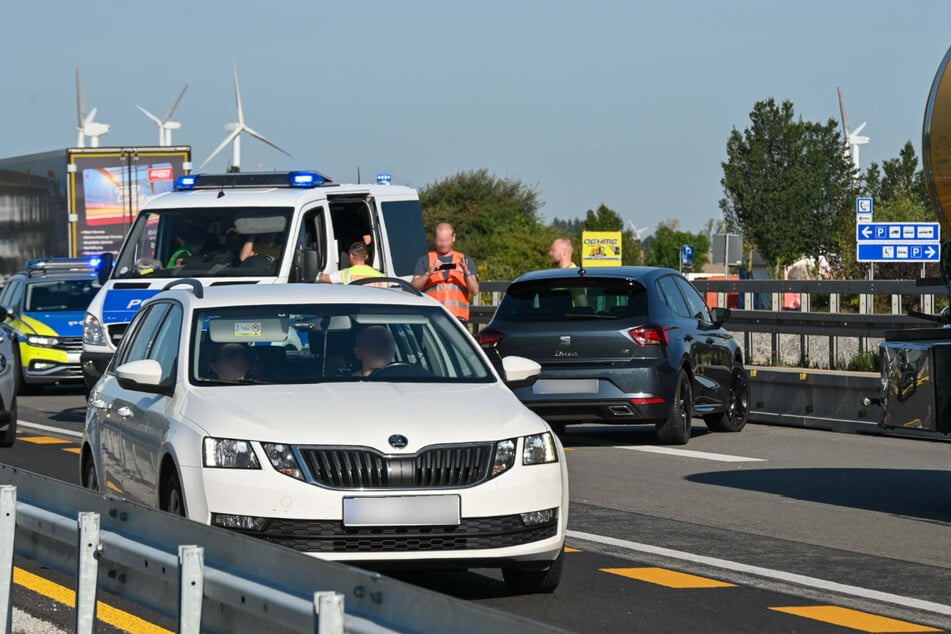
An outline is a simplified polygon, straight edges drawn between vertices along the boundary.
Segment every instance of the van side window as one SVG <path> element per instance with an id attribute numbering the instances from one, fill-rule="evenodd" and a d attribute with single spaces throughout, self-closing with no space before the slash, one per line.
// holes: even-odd
<path id="1" fill-rule="evenodd" d="M 326 220 L 324 207 L 318 207 L 306 212 L 301 222 L 300 229 L 297 240 L 297 252 L 299 253 L 305 250 L 316 250 L 318 257 L 318 269 L 323 270 L 326 266 L 327 261 L 326 228 Z"/>
<path id="2" fill-rule="evenodd" d="M 373 235 L 369 206 L 365 198 L 347 198 L 338 200 L 332 200 L 330 204 L 331 216 L 333 227 L 333 234 L 335 238 L 338 270 L 342 270 L 350 266 L 349 255 L 350 245 L 358 241 L 362 241 L 364 235 Z M 375 266 L 374 256 L 375 246 L 371 244 L 369 264 Z"/>

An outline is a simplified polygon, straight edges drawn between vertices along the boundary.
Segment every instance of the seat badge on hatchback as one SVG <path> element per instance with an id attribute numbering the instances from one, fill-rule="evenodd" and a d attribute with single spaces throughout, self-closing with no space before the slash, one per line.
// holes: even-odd
<path id="1" fill-rule="evenodd" d="M 563 346 L 570 346 L 571 344 L 571 337 L 569 336 L 560 336 L 560 344 Z"/>
<path id="2" fill-rule="evenodd" d="M 397 449 L 405 448 L 408 444 L 408 440 L 405 436 L 398 434 L 394 434 L 389 437 L 388 441 L 391 446 Z"/>

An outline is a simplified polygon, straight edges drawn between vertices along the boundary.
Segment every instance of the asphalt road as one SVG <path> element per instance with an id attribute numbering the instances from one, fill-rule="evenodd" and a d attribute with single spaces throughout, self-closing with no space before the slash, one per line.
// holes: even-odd
<path id="1" fill-rule="evenodd" d="M 449 594 L 579 632 L 875 632 L 951 630 L 951 443 L 751 425 L 739 434 L 710 434 L 697 420 L 688 446 L 671 450 L 656 445 L 652 430 L 635 427 L 577 427 L 565 434 L 571 490 L 569 554 L 563 583 L 554 595 L 509 596 L 497 572 L 400 574 L 400 578 Z M 78 392 L 58 389 L 20 400 L 21 433 L 14 448 L 0 450 L 0 461 L 75 483 L 78 479 L 77 434 L 83 429 L 84 399 Z M 18 607 L 29 608 L 29 593 L 19 592 Z"/>

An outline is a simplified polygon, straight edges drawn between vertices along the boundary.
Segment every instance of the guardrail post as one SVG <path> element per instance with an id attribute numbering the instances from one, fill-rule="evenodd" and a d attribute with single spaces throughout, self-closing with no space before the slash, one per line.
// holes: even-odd
<path id="1" fill-rule="evenodd" d="M 179 603 L 178 634 L 198 634 L 200 630 L 204 589 L 203 548 L 195 545 L 179 545 Z"/>
<path id="2" fill-rule="evenodd" d="M 344 595 L 331 591 L 314 592 L 314 605 L 316 612 L 315 625 L 317 634 L 344 634 Z"/>
<path id="3" fill-rule="evenodd" d="M 16 523 L 16 487 L 11 485 L 1 485 L 0 490 L 0 621 L 3 625 L 3 631 L 9 633 L 12 628 L 12 615 L 13 611 L 12 600 L 12 577 L 14 542 Z"/>
<path id="4" fill-rule="evenodd" d="M 79 533 L 78 538 L 78 549 L 75 633 L 80 634 L 90 634 L 95 631 L 96 619 L 98 575 L 98 560 L 101 549 L 100 534 L 100 517 L 98 513 L 88 512 L 80 512 L 78 516 Z"/>

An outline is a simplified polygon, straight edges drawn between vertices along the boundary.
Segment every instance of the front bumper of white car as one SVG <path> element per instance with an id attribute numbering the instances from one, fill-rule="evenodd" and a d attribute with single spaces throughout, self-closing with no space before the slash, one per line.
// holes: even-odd
<path id="1" fill-rule="evenodd" d="M 471 477 L 459 486 L 415 486 L 410 482 L 391 477 L 388 487 L 360 480 L 359 473 L 345 485 L 324 473 L 315 477 L 316 467 L 304 470 L 307 481 L 296 480 L 264 464 L 258 469 L 182 468 L 182 476 L 188 513 L 192 519 L 230 528 L 325 559 L 403 563 L 412 566 L 444 563 L 448 566 L 533 566 L 552 561 L 562 550 L 567 522 L 567 482 L 563 451 L 559 446 L 557 463 L 524 465 L 517 461 L 509 470 L 494 477 Z M 398 516 L 406 522 L 380 520 L 378 515 L 360 526 L 352 511 L 366 498 L 391 498 L 391 503 L 383 502 L 382 509 L 406 509 Z M 457 503 L 457 516 L 431 524 L 414 515 L 429 508 L 430 501 L 445 509 Z M 366 461 L 361 468 L 352 462 L 348 471 L 369 473 Z M 378 502 L 370 501 L 370 508 L 381 508 Z M 416 497 L 431 498 L 420 504 Z M 345 523 L 345 504 L 350 512 Z"/>

